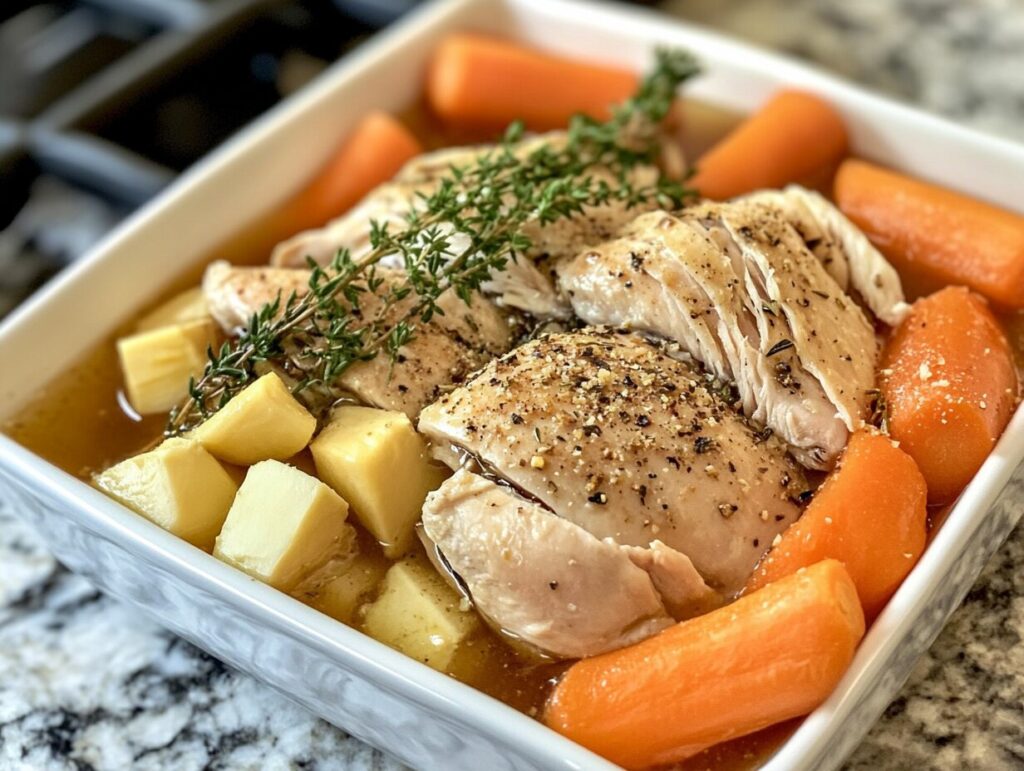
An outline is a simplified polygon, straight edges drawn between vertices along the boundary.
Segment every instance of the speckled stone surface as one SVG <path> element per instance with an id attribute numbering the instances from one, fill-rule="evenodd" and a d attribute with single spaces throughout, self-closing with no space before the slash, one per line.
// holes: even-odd
<path id="1" fill-rule="evenodd" d="M 393 769 L 399 766 L 244 675 L 238 674 L 99 593 L 84 580 L 62 570 L 47 553 L 39 536 L 20 523 L 0 500 L 0 769 L 291 769 Z M 978 127 L 1024 141 L 1024 0 L 732 0 L 675 0 L 667 4 L 675 13 L 817 62 L 872 87 Z M 848 764 L 850 769 L 1024 769 L 1024 525 L 1005 543 L 894 703 Z"/>

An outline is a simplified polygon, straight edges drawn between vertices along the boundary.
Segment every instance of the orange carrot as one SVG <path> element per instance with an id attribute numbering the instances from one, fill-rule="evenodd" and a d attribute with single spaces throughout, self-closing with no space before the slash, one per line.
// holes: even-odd
<path id="1" fill-rule="evenodd" d="M 953 500 L 972 478 L 993 447 L 1008 422 L 1016 401 L 1018 385 L 1012 354 L 1004 332 L 982 298 L 961 287 L 951 287 L 916 302 L 908 316 L 892 334 L 883 356 L 882 391 L 887 405 L 889 432 L 916 462 L 927 483 L 930 503 L 945 503 Z"/>
<path id="2" fill-rule="evenodd" d="M 575 663 L 557 684 L 545 713 L 545 723 L 569 738 L 628 768 L 640 768 L 683 760 L 710 746 L 810 712 L 825 699 L 845 672 L 866 625 L 853 581 L 839 561 L 826 560 L 782 579 L 723 608 L 681 623 L 639 644 Z"/>
<path id="3" fill-rule="evenodd" d="M 910 287 L 927 292 L 952 284 L 965 285 L 1007 308 L 1024 308 L 1024 217 L 944 188 L 924 182 L 851 158 L 843 163 L 835 179 L 835 198 L 842 211 L 862 229 L 895 266 Z"/>
<path id="4" fill-rule="evenodd" d="M 792 182 L 802 181 L 841 159 L 847 153 L 847 134 L 842 118 L 830 105 L 812 94 L 794 90 L 784 90 L 776 94 L 759 110 L 699 158 L 691 185 L 707 198 L 722 200 L 764 188 L 777 188 Z"/>
<path id="5" fill-rule="evenodd" d="M 882 435 L 862 430 L 852 436 L 838 466 L 825 481 L 802 517 L 782 535 L 748 581 L 747 591 L 752 591 L 823 559 L 832 558 L 843 562 L 857 587 L 865 615 L 869 620 L 877 615 L 916 563 L 925 547 L 927 531 L 927 491 L 924 479 L 913 459 Z"/>
<path id="6" fill-rule="evenodd" d="M 631 96 L 639 82 L 635 74 L 619 69 L 555 56 L 489 37 L 467 34 L 455 34 L 444 39 L 437 48 L 428 74 L 427 85 L 428 101 L 435 113 L 447 122 L 462 122 L 503 126 L 515 120 L 523 120 L 530 129 L 543 130 L 565 127 L 573 114 L 581 112 L 599 119 L 608 119 L 610 112 L 609 107 Z"/>
<path id="7" fill-rule="evenodd" d="M 295 222 L 294 231 L 320 225 L 341 214 L 359 201 L 376 186 L 388 180 L 410 159 L 424 150 L 418 140 L 397 120 L 384 112 L 371 112 L 363 118 L 311 182 L 286 206 L 288 219 Z"/>

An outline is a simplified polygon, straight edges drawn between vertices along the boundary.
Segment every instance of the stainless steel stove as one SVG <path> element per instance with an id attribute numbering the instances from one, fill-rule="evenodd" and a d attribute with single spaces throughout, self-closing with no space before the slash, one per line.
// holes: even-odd
<path id="1" fill-rule="evenodd" d="M 322 69 L 414 4 L 413 0 L 6 0 L 0 4 L 0 317 L 82 253 L 134 209 L 152 197 L 180 173 L 258 115 L 315 77 Z"/>

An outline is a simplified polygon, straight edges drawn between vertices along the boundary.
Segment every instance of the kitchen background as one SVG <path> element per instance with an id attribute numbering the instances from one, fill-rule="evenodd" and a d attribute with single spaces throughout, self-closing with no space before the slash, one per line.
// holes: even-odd
<path id="1" fill-rule="evenodd" d="M 398 0 L 0 0 L 0 318 L 213 147 L 415 3 Z M 0 499 L 0 769 L 245 768 L 387 769 L 398 766 L 255 681 L 228 668 L 116 603 L 58 566 L 40 541 Z M 819 64 L 877 90 L 984 130 L 1024 141 L 1024 0 L 670 0 L 656 4 L 671 13 Z M 1024 570 L 1024 526 L 1003 546 L 932 649 L 848 766 L 854 768 L 1024 769 Z"/>

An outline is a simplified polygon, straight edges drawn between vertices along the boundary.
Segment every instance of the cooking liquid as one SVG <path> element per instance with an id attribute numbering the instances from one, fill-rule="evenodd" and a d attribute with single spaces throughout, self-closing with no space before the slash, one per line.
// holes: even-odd
<path id="1" fill-rule="evenodd" d="M 152 446 L 160 437 L 165 424 L 164 416 L 138 417 L 126 403 L 114 342 L 118 336 L 132 332 L 133 321 L 93 350 L 43 390 L 19 416 L 0 427 L 8 435 L 38 455 L 83 480 L 121 460 Z M 500 636 L 485 627 L 464 643 L 449 674 L 529 715 L 538 715 L 555 680 L 567 664 L 542 663 L 516 652 Z M 759 767 L 789 736 L 800 721 L 792 721 L 746 738 L 715 747 L 686 762 L 682 767 L 689 769 L 720 767 L 742 769 Z M 681 101 L 677 115 L 679 140 L 687 158 L 692 160 L 738 123 L 738 114 L 692 100 Z M 292 234 L 287 222 L 270 212 L 211 252 L 208 260 L 225 259 L 236 264 L 265 264 L 272 246 Z M 498 133 L 485 130 L 450 130 L 438 124 L 420 104 L 403 113 L 402 120 L 417 134 L 427 149 L 492 140 Z M 1024 317 L 1018 316 L 1008 320 L 1019 361 L 1024 361 Z M 202 271 L 193 271 L 168 288 L 163 300 L 198 282 Z M 362 531 L 359 539 L 373 559 L 389 564 L 381 549 Z"/>

